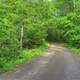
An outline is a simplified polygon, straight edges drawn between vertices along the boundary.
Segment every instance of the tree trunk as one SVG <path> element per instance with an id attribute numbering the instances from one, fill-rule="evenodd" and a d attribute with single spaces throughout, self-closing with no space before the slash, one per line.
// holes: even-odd
<path id="1" fill-rule="evenodd" d="M 20 35 L 20 49 L 24 48 L 23 47 L 23 31 L 24 33 L 23 29 L 23 25 L 21 26 Z"/>
<path id="2" fill-rule="evenodd" d="M 75 12 L 76 5 L 76 1 L 74 0 L 73 1 L 73 8 L 74 10 L 73 11 Z"/>

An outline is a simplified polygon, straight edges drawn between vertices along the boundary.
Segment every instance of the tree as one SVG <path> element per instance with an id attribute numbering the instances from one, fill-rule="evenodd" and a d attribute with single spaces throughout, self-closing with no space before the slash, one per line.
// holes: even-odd
<path id="1" fill-rule="evenodd" d="M 71 12 L 74 12 L 76 7 L 76 0 L 53 0 L 55 7 L 56 5 L 57 11 L 61 16 L 64 16 Z"/>

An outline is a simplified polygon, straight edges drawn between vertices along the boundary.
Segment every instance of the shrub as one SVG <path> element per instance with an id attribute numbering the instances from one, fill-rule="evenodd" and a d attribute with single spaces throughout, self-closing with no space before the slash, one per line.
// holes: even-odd
<path id="1" fill-rule="evenodd" d="M 23 40 L 24 47 L 30 48 L 34 48 L 41 45 L 42 44 L 43 44 L 45 39 L 47 35 L 46 33 L 46 29 L 45 28 L 40 26 L 41 25 L 35 25 L 35 26 L 27 28 L 26 30 L 25 28 L 24 35 L 24 40 L 23 38 L 24 42 Z"/>
<path id="2" fill-rule="evenodd" d="M 0 66 L 5 66 L 3 65 L 5 64 L 1 63 L 5 61 L 6 62 L 17 57 L 18 57 L 19 53 L 19 45 L 18 47 L 19 43 L 16 35 L 16 29 L 14 32 L 12 25 L 7 25 L 3 22 L 0 22 Z"/>

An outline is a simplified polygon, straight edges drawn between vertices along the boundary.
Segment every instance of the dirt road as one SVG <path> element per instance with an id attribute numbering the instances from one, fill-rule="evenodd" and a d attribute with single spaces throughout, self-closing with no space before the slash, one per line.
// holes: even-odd
<path id="1" fill-rule="evenodd" d="M 46 50 L 43 54 L 43 55 L 39 57 L 34 59 L 31 61 L 20 66 L 19 66 L 12 71 L 6 72 L 8 73 L 3 74 L 0 76 L 0 80 L 80 80 L 80 56 L 78 55 L 72 54 L 69 49 L 66 48 L 61 46 L 62 45 L 51 45 L 51 47 Z"/>

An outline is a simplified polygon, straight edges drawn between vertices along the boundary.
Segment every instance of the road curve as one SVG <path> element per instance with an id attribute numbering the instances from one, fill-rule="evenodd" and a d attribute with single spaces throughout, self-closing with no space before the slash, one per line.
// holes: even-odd
<path id="1" fill-rule="evenodd" d="M 71 54 L 71 50 L 70 52 L 69 49 L 66 48 L 61 46 L 62 45 L 51 45 L 50 48 L 47 49 L 40 57 L 36 58 L 29 62 L 19 66 L 12 71 L 10 71 L 4 74 L 0 75 L 0 80 L 80 80 L 80 55 Z"/>

